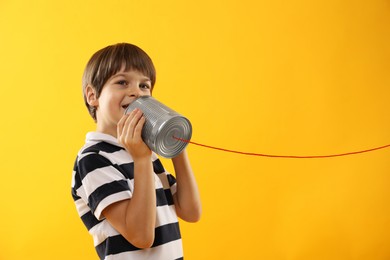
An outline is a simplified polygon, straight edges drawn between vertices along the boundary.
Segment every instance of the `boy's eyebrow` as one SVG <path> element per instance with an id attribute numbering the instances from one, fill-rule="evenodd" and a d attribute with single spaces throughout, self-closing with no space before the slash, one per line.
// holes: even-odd
<path id="1" fill-rule="evenodd" d="M 121 76 L 125 77 L 128 76 L 124 73 L 119 72 L 119 73 L 113 75 L 110 79 L 113 79 L 117 77 L 121 77 Z M 152 81 L 151 80 L 150 78 L 146 76 L 142 76 L 143 79 L 148 81 Z"/>

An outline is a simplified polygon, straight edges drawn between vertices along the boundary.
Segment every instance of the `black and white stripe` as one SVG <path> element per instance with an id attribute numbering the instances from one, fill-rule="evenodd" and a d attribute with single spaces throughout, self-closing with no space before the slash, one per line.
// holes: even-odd
<path id="1" fill-rule="evenodd" d="M 176 180 L 171 174 L 167 173 L 157 156 L 153 154 L 153 166 L 155 174 L 156 200 L 157 213 L 154 244 L 151 248 L 142 250 L 132 245 L 107 222 L 101 212 L 111 204 L 124 199 L 131 199 L 134 186 L 134 164 L 132 158 L 123 147 L 119 145 L 114 137 L 100 133 L 87 133 L 86 145 L 79 152 L 73 169 L 72 188 L 72 195 L 79 215 L 89 232 L 93 237 L 95 247 L 100 259 L 182 259 L 183 255 L 180 231 L 173 200 L 173 195 L 176 191 Z"/>

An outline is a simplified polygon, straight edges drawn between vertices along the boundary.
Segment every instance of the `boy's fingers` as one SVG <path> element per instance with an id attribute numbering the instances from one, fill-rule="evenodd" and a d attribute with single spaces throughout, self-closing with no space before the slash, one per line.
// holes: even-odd
<path id="1" fill-rule="evenodd" d="M 120 141 L 122 143 L 124 142 L 126 138 L 127 132 L 126 132 L 128 128 L 127 126 L 131 120 L 131 119 L 137 111 L 137 108 L 129 113 L 122 116 L 117 125 L 117 137 Z"/>
<path id="2" fill-rule="evenodd" d="M 138 109 L 135 109 L 131 114 L 129 118 L 125 123 L 123 130 L 123 134 L 124 132 L 126 135 L 126 139 L 129 139 L 127 140 L 134 138 L 134 131 L 138 123 L 141 116 L 142 116 L 142 112 Z"/>
<path id="3" fill-rule="evenodd" d="M 125 123 L 129 116 L 129 114 L 125 114 L 119 121 L 117 125 L 117 135 L 118 139 L 122 134 L 123 132 L 123 128 Z"/>
<path id="4" fill-rule="evenodd" d="M 141 123 L 142 121 L 143 115 L 142 111 L 139 110 L 134 116 L 133 120 L 132 121 L 132 127 L 133 131 L 132 138 L 140 136 L 139 132 L 142 131 L 143 123 Z"/>
<path id="5" fill-rule="evenodd" d="M 141 138 L 143 126 L 144 126 L 146 120 L 144 116 L 141 116 L 141 117 L 137 123 L 136 127 L 135 125 L 134 133 L 134 137 L 137 138 Z"/>

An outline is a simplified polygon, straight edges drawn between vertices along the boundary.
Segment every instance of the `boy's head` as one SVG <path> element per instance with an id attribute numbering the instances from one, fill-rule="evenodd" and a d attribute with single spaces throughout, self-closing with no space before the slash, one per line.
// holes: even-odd
<path id="1" fill-rule="evenodd" d="M 96 122 L 96 108 L 88 104 L 86 96 L 86 90 L 87 86 L 91 86 L 94 90 L 98 99 L 99 97 L 104 85 L 111 76 L 122 70 L 126 71 L 133 70 L 139 71 L 151 80 L 151 86 L 152 90 L 156 80 L 156 72 L 152 60 L 143 50 L 136 46 L 128 43 L 120 43 L 108 46 L 96 52 L 90 59 L 84 71 L 82 82 L 84 100 L 89 112 Z"/>

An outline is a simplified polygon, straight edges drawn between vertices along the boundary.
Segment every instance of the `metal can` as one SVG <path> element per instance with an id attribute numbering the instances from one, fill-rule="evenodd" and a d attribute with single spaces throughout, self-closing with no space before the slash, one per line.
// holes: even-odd
<path id="1" fill-rule="evenodd" d="M 182 152 L 189 143 L 182 140 L 190 140 L 192 135 L 192 126 L 189 120 L 175 111 L 160 102 L 151 96 L 140 96 L 131 103 L 126 109 L 125 114 L 127 114 L 137 108 L 141 110 L 146 120 L 142 130 L 142 139 L 152 151 L 166 158 L 173 158 Z"/>

